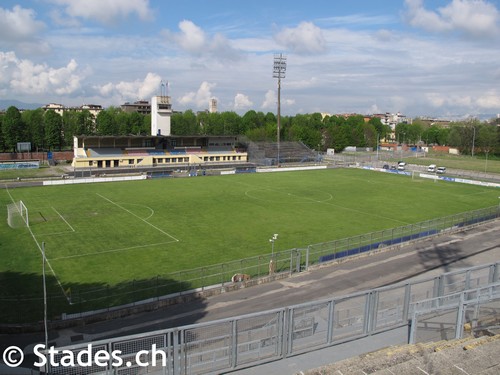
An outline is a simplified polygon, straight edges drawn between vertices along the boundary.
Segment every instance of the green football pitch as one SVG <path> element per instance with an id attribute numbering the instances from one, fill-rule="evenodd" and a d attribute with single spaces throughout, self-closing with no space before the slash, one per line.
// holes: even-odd
<path id="1" fill-rule="evenodd" d="M 41 275 L 40 250 L 43 242 L 49 267 L 48 271 L 64 289 L 69 285 L 113 285 L 218 263 L 271 253 L 270 239 L 275 232 L 280 236 L 274 244 L 274 251 L 284 250 L 423 221 L 466 211 L 497 205 L 499 193 L 497 189 L 441 181 L 433 181 L 392 174 L 354 169 L 329 169 L 312 171 L 246 174 L 121 182 L 6 189 L 0 189 L 0 201 L 3 206 L 22 200 L 28 209 L 30 227 L 10 228 L 7 224 L 7 209 L 3 210 L 4 219 L 0 227 L 0 280 L 6 281 L 3 288 L 11 288 L 10 295 L 33 292 L 31 287 L 15 281 L 17 275 Z"/>

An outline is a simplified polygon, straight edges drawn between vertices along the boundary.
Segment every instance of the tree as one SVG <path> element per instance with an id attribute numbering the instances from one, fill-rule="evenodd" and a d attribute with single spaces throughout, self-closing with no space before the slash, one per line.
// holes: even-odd
<path id="1" fill-rule="evenodd" d="M 407 142 L 408 143 L 412 144 L 416 144 L 421 141 L 423 130 L 423 125 L 418 122 L 411 124 L 408 125 L 408 133 L 406 138 Z"/>
<path id="2" fill-rule="evenodd" d="M 242 123 L 241 118 L 235 111 L 231 111 L 221 113 L 221 118 L 223 125 L 223 135 L 233 135 L 244 134 L 244 130 L 242 127 Z"/>
<path id="3" fill-rule="evenodd" d="M 25 128 L 24 124 L 22 120 L 21 114 L 17 108 L 11 105 L 7 110 L 3 118 L 2 131 L 6 149 L 9 149 L 15 152 L 18 142 L 25 141 Z"/>
<path id="4" fill-rule="evenodd" d="M 122 111 L 121 111 L 114 113 L 114 120 L 115 126 L 117 130 L 117 134 L 127 136 L 131 134 L 132 132 L 132 128 L 130 122 L 130 114 Z"/>
<path id="5" fill-rule="evenodd" d="M 145 115 L 141 114 L 137 112 L 134 112 L 130 114 L 130 133 L 135 135 L 139 135 L 144 134 L 142 135 L 150 134 L 150 126 L 147 127 L 147 132 L 144 132 L 145 126 Z"/>
<path id="6" fill-rule="evenodd" d="M 409 124 L 405 123 L 398 123 L 395 128 L 395 134 L 397 142 L 400 144 L 408 143 L 408 136 L 410 133 L 409 128 Z"/>
<path id="7" fill-rule="evenodd" d="M 84 110 L 77 113 L 77 127 L 73 135 L 92 135 L 95 131 L 95 116 L 88 110 Z"/>
<path id="8" fill-rule="evenodd" d="M 54 149 L 56 148 L 60 150 L 62 145 L 62 132 L 63 126 L 62 117 L 53 110 L 47 110 L 44 115 L 45 139 L 46 146 L 50 149 Z"/>
<path id="9" fill-rule="evenodd" d="M 250 130 L 256 129 L 257 128 L 261 128 L 264 124 L 264 114 L 261 112 L 257 112 L 254 110 L 250 110 L 244 114 L 241 120 L 243 129 L 245 129 L 245 133 Z"/>
<path id="10" fill-rule="evenodd" d="M 383 124 L 380 118 L 376 117 L 372 117 L 368 122 L 368 124 L 372 125 L 375 129 L 377 136 L 379 140 L 386 139 L 389 134 L 390 136 L 391 130 L 391 129 L 389 125 L 385 124 Z"/>
<path id="11" fill-rule="evenodd" d="M 200 134 L 199 124 L 198 123 L 198 119 L 195 113 L 191 110 L 188 110 L 183 113 L 183 121 L 185 129 L 185 135 L 196 135 Z"/>
<path id="12" fill-rule="evenodd" d="M 97 115 L 96 122 L 96 131 L 97 135 L 117 135 L 117 130 L 115 124 L 115 120 L 113 116 L 113 111 L 103 110 Z"/>
<path id="13" fill-rule="evenodd" d="M 44 110 L 41 108 L 33 110 L 27 110 L 22 113 L 22 119 L 26 126 L 27 134 L 27 141 L 30 141 L 33 149 L 44 148 L 45 140 L 44 114 Z"/>
<path id="14" fill-rule="evenodd" d="M 0 115 L 0 149 L 4 151 L 5 151 L 5 145 L 3 133 L 2 127 L 3 129 L 3 120 L 4 116 L 2 115 Z"/>
<path id="15" fill-rule="evenodd" d="M 353 116 L 349 116 L 346 121 L 346 125 L 349 127 L 350 139 L 349 138 L 350 143 L 349 146 L 365 147 L 367 146 L 367 142 L 364 131 L 364 117 L 360 115 L 355 115 Z"/>
<path id="16" fill-rule="evenodd" d="M 448 139 L 448 145 L 459 148 L 462 153 L 473 154 L 473 149 L 476 145 L 476 139 L 481 123 L 476 119 L 471 119 L 464 122 L 454 122 L 450 123 L 450 131 Z"/>
<path id="17" fill-rule="evenodd" d="M 498 141 L 497 134 L 498 130 L 496 125 L 484 124 L 480 126 L 477 136 L 477 145 L 480 151 L 486 154 L 486 157 L 488 157 L 488 154 L 494 150 L 498 145 Z"/>

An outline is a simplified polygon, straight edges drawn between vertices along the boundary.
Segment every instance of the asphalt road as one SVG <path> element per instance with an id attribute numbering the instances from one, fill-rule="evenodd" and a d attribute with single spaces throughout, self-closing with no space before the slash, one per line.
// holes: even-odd
<path id="1" fill-rule="evenodd" d="M 229 292 L 202 300 L 172 306 L 152 312 L 140 314 L 111 321 L 95 323 L 49 333 L 49 345 L 60 346 L 175 327 L 225 318 L 318 300 L 348 295 L 357 291 L 366 290 L 415 278 L 424 278 L 467 267 L 500 261 L 500 220 L 466 231 L 444 235 L 381 253 L 295 275 L 291 278 Z M 43 333 L 32 334 L 0 335 L 0 351 L 11 345 L 17 345 L 25 349 L 25 354 L 34 344 L 44 342 Z"/>

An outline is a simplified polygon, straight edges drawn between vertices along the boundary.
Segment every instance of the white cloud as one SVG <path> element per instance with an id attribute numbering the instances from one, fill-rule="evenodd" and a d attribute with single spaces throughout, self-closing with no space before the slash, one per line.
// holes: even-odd
<path id="1" fill-rule="evenodd" d="M 277 98 L 276 91 L 274 90 L 268 90 L 265 94 L 264 100 L 261 106 L 262 110 L 276 110 L 277 106 Z M 280 99 L 281 103 L 281 106 L 282 112 L 285 108 L 293 106 L 296 102 L 296 99 L 287 98 L 283 98 L 283 96 L 282 95 Z"/>
<path id="2" fill-rule="evenodd" d="M 275 107 L 277 102 L 277 98 L 274 90 L 268 90 L 265 95 L 264 101 L 263 102 L 261 106 L 262 109 L 268 109 L 273 108 Z"/>
<path id="3" fill-rule="evenodd" d="M 428 94 L 426 97 L 429 104 L 436 108 L 443 110 L 448 110 L 455 113 L 459 108 L 463 111 L 470 111 L 474 112 L 481 111 L 487 111 L 498 112 L 498 108 L 500 107 L 500 94 L 495 90 L 490 90 L 490 91 L 483 93 L 471 95 L 463 94 L 451 94 L 449 95 L 436 93 Z"/>
<path id="4" fill-rule="evenodd" d="M 28 94 L 69 95 L 79 90 L 81 86 L 81 82 L 84 77 L 82 73 L 78 71 L 78 65 L 76 61 L 72 59 L 66 66 L 59 68 L 55 68 L 51 67 L 46 64 L 37 64 L 29 60 L 17 58 L 14 52 L 0 52 L 0 65 L 2 68 L 2 72 L 0 80 L 0 92 L 4 94 L 12 92 L 20 94 Z"/>
<path id="5" fill-rule="evenodd" d="M 101 96 L 106 97 L 110 97 L 113 95 L 115 88 L 115 87 L 112 83 L 108 83 L 102 86 L 96 87 L 95 87 Z"/>
<path id="6" fill-rule="evenodd" d="M 97 90 L 100 95 L 104 97 L 119 97 L 125 100 L 149 100 L 155 93 L 159 93 L 161 81 L 162 80 L 160 76 L 154 73 L 147 73 L 146 77 L 142 80 L 139 79 L 134 81 L 121 81 L 116 84 L 110 83 L 100 86 L 94 86 L 94 89 Z"/>
<path id="7" fill-rule="evenodd" d="M 149 0 L 87 0 L 83 1 L 79 0 L 50 0 L 54 3 L 63 8 L 67 16 L 74 18 L 80 18 L 90 20 L 94 20 L 104 24 L 111 24 L 120 19 L 125 19 L 130 16 L 136 15 L 143 21 L 152 19 L 153 13 L 149 6 Z"/>
<path id="8" fill-rule="evenodd" d="M 499 25 L 500 14 L 497 8 L 493 4 L 483 0 L 454 0 L 444 7 L 438 8 L 438 11 L 431 11 L 424 8 L 423 0 L 404 0 L 407 7 L 406 16 L 410 25 L 432 32 L 448 32 L 457 31 L 467 36 L 480 37 L 498 35 L 500 30 Z"/>
<path id="9" fill-rule="evenodd" d="M 17 5 L 11 10 L 0 8 L 0 40 L 9 41 L 21 41 L 30 40 L 36 38 L 38 33 L 45 29 L 45 25 L 43 22 L 36 20 L 35 10 L 23 8 Z"/>
<path id="10" fill-rule="evenodd" d="M 189 20 L 183 20 L 178 25 L 180 31 L 176 33 L 169 30 L 164 30 L 162 33 L 168 41 L 172 42 L 179 46 L 180 49 L 196 56 L 205 56 L 211 59 L 222 60 L 237 60 L 241 58 L 241 54 L 232 46 L 230 41 L 221 34 L 218 33 L 212 36 L 208 35 L 204 30 Z"/>
<path id="11" fill-rule="evenodd" d="M 253 102 L 250 100 L 248 96 L 241 93 L 237 93 L 235 96 L 234 101 L 234 108 L 236 111 L 250 108 L 253 106 Z"/>
<path id="12" fill-rule="evenodd" d="M 275 40 L 289 49 L 299 54 L 320 53 L 326 52 L 326 42 L 321 29 L 313 24 L 312 22 L 302 22 L 295 28 L 285 28 L 275 35 Z"/>
<path id="13" fill-rule="evenodd" d="M 483 109 L 490 110 L 494 110 L 498 111 L 500 107 L 500 93 L 499 93 L 495 90 L 490 90 L 477 98 L 476 101 L 477 106 Z"/>
<path id="14" fill-rule="evenodd" d="M 207 43 L 205 34 L 201 28 L 197 26 L 191 21 L 184 20 L 179 23 L 179 28 L 181 32 L 174 35 L 174 39 L 182 49 L 192 53 L 201 54 L 204 47 Z"/>
<path id="15" fill-rule="evenodd" d="M 201 84 L 197 92 L 189 92 L 183 95 L 178 101 L 181 105 L 186 106 L 193 104 L 198 108 L 208 108 L 209 100 L 214 97 L 211 91 L 217 85 L 214 83 L 210 83 L 204 80 Z"/>

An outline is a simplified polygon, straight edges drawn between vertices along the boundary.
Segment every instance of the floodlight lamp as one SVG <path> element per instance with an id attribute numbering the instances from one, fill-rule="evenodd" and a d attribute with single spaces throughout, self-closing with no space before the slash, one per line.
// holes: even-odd
<path id="1" fill-rule="evenodd" d="M 274 234 L 273 239 L 277 239 L 278 238 L 278 234 Z"/>
<path id="2" fill-rule="evenodd" d="M 286 66 L 286 57 L 282 54 L 275 54 L 274 58 L 273 73 L 273 77 L 278 79 L 285 78 Z"/>

